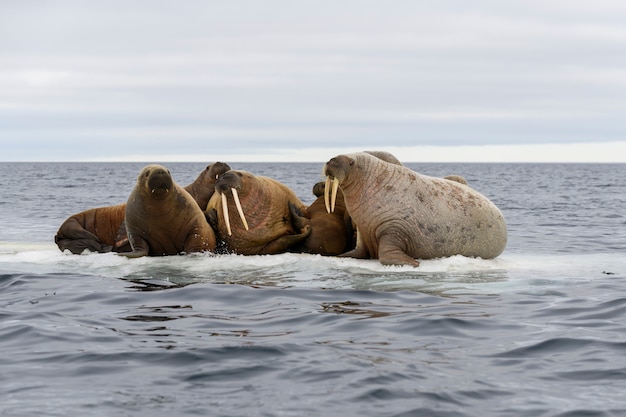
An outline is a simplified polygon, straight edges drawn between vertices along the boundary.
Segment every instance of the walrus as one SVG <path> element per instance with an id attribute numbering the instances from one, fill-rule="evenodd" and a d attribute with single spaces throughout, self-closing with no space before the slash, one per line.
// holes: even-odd
<path id="1" fill-rule="evenodd" d="M 184 253 L 215 251 L 216 241 L 214 231 L 207 222 L 204 213 L 190 194 L 174 181 L 168 169 L 160 165 L 152 164 L 144 167 L 138 176 L 136 184 L 129 196 L 126 206 L 125 215 L 125 225 L 132 251 L 118 254 L 129 257 L 174 255 Z"/>
<path id="2" fill-rule="evenodd" d="M 293 248 L 293 252 L 300 252 L 324 255 L 338 255 L 354 248 L 354 232 L 351 219 L 345 205 L 342 191 L 338 190 L 335 202 L 335 207 L 332 213 L 327 213 L 324 197 L 325 182 L 317 182 L 313 188 L 313 193 L 317 198 L 312 204 L 308 206 L 305 214 L 290 203 L 292 214 L 296 228 L 302 229 L 308 226 L 311 231 L 309 236 Z"/>
<path id="3" fill-rule="evenodd" d="M 118 205 L 94 208 L 72 215 L 60 226 L 55 237 L 55 242 L 61 251 L 67 249 L 76 254 L 81 254 L 85 249 L 95 252 L 130 252 L 131 248 L 126 232 L 124 221 L 126 203 Z M 184 187 L 191 195 L 202 210 L 206 208 L 208 201 L 214 192 L 214 184 L 218 176 L 231 169 L 226 163 L 216 162 L 207 166 L 192 183 Z"/>
<path id="4" fill-rule="evenodd" d="M 215 184 L 215 192 L 208 204 L 206 212 L 207 218 L 217 233 L 217 237 L 225 243 L 227 251 L 244 255 L 273 254 L 285 252 L 291 247 L 306 238 L 311 230 L 306 226 L 302 231 L 294 227 L 290 210 L 290 204 L 304 212 L 306 207 L 289 187 L 269 177 L 256 176 L 247 171 L 231 170 L 221 175 Z"/>
<path id="5" fill-rule="evenodd" d="M 313 193 L 317 198 L 312 204 L 308 206 L 306 215 L 292 206 L 292 214 L 297 227 L 303 227 L 308 224 L 311 229 L 310 235 L 302 242 L 293 248 L 293 251 L 326 255 L 338 255 L 354 248 L 357 237 L 357 230 L 353 225 L 349 214 L 345 207 L 341 190 L 338 191 L 333 212 L 328 213 L 325 206 L 324 197 L 325 181 L 314 184 Z M 393 164 L 402 165 L 398 158 L 386 151 L 363 151 L 385 161 Z"/>
<path id="6" fill-rule="evenodd" d="M 71 216 L 62 223 L 55 236 L 55 242 L 61 251 L 67 249 L 75 254 L 79 254 L 86 250 L 94 252 L 123 252 L 131 250 L 125 230 L 124 223 L 126 204 L 94 208 L 77 213 Z"/>
<path id="7" fill-rule="evenodd" d="M 364 151 L 364 152 L 374 156 L 386 162 L 401 166 L 403 166 L 402 162 L 396 157 L 392 154 L 388 152 L 384 151 Z M 462 184 L 467 185 L 467 181 L 463 176 L 454 174 L 452 175 L 448 175 L 442 178 L 458 182 Z"/>
<path id="8" fill-rule="evenodd" d="M 374 156 L 384 161 L 394 164 L 402 166 L 403 165 L 399 159 L 397 157 L 390 153 L 385 151 L 364 151 L 364 152 Z"/>
<path id="9" fill-rule="evenodd" d="M 456 181 L 422 175 L 402 166 L 388 163 L 364 152 L 335 156 L 324 165 L 323 172 L 327 178 L 325 193 L 328 211 L 332 212 L 338 186 L 343 192 L 346 207 L 359 231 L 356 248 L 341 255 L 358 258 L 377 258 L 384 265 L 406 265 L 419 266 L 417 259 L 429 259 L 459 255 L 489 259 L 498 256 L 505 249 L 507 238 L 506 225 L 502 213 L 490 200 L 471 188 Z"/>
<path id="10" fill-rule="evenodd" d="M 209 201 L 213 194 L 215 189 L 214 185 L 220 175 L 230 170 L 231 169 L 228 164 L 221 162 L 215 162 L 208 165 L 198 176 L 198 177 L 191 183 L 183 188 L 188 191 L 197 203 L 201 210 L 204 211 Z"/>

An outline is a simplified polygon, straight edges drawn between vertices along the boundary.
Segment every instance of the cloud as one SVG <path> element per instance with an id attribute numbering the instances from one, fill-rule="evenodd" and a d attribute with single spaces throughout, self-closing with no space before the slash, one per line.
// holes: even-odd
<path id="1" fill-rule="evenodd" d="M 51 159 L 56 151 L 62 158 L 75 151 L 78 158 L 139 156 L 147 143 L 156 143 L 162 155 L 182 154 L 178 142 L 199 152 L 217 147 L 236 153 L 309 149 L 313 147 L 438 146 L 473 147 L 608 142 L 624 141 L 623 109 L 626 105 L 626 57 L 622 52 L 626 43 L 626 6 L 608 1 L 593 2 L 593 7 L 582 1 L 475 2 L 447 1 L 438 3 L 363 1 L 328 2 L 250 1 L 218 2 L 189 1 L 183 6 L 161 1 L 87 3 L 64 0 L 49 3 L 9 2 L 0 5 L 0 139 L 3 149 L 1 158 L 28 158 L 33 153 L 22 145 L 49 142 L 44 148 Z"/>

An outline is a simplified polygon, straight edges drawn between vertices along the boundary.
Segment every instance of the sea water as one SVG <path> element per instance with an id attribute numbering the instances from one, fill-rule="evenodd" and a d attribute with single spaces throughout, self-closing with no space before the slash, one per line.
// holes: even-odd
<path id="1" fill-rule="evenodd" d="M 493 261 L 458 256 L 421 262 L 420 268 L 381 266 L 377 261 L 298 254 L 255 256 L 196 254 L 131 260 L 111 253 L 74 255 L 60 252 L 54 243 L 54 233 L 67 217 L 84 209 L 124 203 L 143 163 L 0 163 L 0 416 L 324 416 L 626 416 L 626 164 L 407 164 L 411 169 L 431 176 L 460 175 L 503 210 L 510 236 L 505 252 Z M 223 163 L 276 179 L 290 186 L 305 203 L 313 202 L 312 187 L 321 177 L 322 164 Z M 178 183 L 186 186 L 208 163 L 165 163 Z"/>

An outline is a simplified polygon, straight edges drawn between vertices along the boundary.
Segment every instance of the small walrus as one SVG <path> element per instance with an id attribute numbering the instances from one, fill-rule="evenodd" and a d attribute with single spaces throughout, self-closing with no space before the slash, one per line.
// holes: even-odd
<path id="1" fill-rule="evenodd" d="M 367 153 L 361 152 L 334 157 L 324 165 L 323 173 L 327 178 L 325 194 L 328 211 L 331 211 L 339 185 L 343 191 L 346 207 L 359 231 L 355 249 L 340 255 L 358 258 L 377 258 L 384 265 L 406 265 L 419 266 L 417 259 L 428 259 L 458 255 L 488 259 L 498 256 L 505 249 L 507 238 L 506 225 L 502 213 L 490 200 L 471 188 L 459 182 L 422 175 L 404 167 L 386 162 Z"/>
<path id="2" fill-rule="evenodd" d="M 55 242 L 61 251 L 67 249 L 75 254 L 79 254 L 86 250 L 94 252 L 128 252 L 132 250 L 129 244 L 124 222 L 126 203 L 112 206 L 100 207 L 86 210 L 71 216 L 62 223 L 55 236 Z M 208 201 L 213 194 L 215 182 L 220 175 L 231 169 L 226 163 L 216 162 L 207 166 L 192 183 L 184 187 L 192 196 L 202 210 L 206 208 Z"/>
<path id="3" fill-rule="evenodd" d="M 354 248 L 354 232 L 351 219 L 345 205 L 342 192 L 338 189 L 334 209 L 331 213 L 327 212 L 324 197 L 325 182 L 317 182 L 313 188 L 313 194 L 318 198 L 307 208 L 305 213 L 298 209 L 294 205 L 290 205 L 296 229 L 303 229 L 308 225 L 311 231 L 310 236 L 291 249 L 295 252 L 300 252 L 324 255 L 338 255 Z"/>
<path id="4" fill-rule="evenodd" d="M 207 251 L 214 251 L 216 244 L 216 238 L 213 230 L 206 220 L 205 215 L 191 195 L 174 181 L 168 169 L 160 165 L 152 164 L 143 168 L 138 177 L 136 184 L 127 201 L 125 215 L 125 223 L 132 252 L 124 252 L 119 255 L 130 257 L 176 255 L 176 254 Z"/>
<path id="5" fill-rule="evenodd" d="M 302 230 L 295 228 L 290 210 L 290 204 L 303 211 L 307 209 L 290 188 L 276 180 L 263 176 L 256 176 L 247 171 L 231 170 L 221 175 L 215 185 L 215 193 L 208 204 L 206 212 L 207 218 L 217 233 L 219 239 L 225 243 L 228 251 L 244 255 L 275 254 L 285 252 L 294 245 L 306 238 L 310 232 L 310 228 L 306 227 Z M 240 220 L 231 224 L 231 217 L 238 216 Z"/>

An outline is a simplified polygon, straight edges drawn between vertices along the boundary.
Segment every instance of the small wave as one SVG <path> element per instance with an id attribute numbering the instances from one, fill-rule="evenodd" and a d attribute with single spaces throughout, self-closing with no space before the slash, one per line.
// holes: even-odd
<path id="1" fill-rule="evenodd" d="M 626 346 L 626 342 L 614 342 L 589 339 L 562 337 L 558 337 L 543 341 L 523 347 L 513 349 L 493 356 L 503 358 L 522 358 L 537 357 L 555 355 L 560 355 L 571 352 L 584 351 L 588 351 L 590 346 L 599 349 L 619 352 L 623 351 Z"/>

